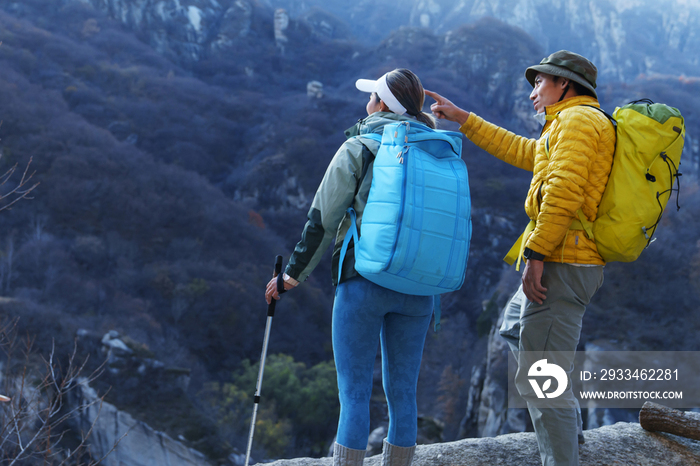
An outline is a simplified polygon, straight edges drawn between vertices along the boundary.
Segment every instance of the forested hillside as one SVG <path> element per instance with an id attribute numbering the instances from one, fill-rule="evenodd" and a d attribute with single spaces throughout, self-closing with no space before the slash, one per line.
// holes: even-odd
<path id="1" fill-rule="evenodd" d="M 195 36 L 184 6 L 166 22 L 124 21 L 101 2 L 35 0 L 20 2 L 0 1 L 0 173 L 17 164 L 20 172 L 29 162 L 39 184 L 32 196 L 0 214 L 0 320 L 17 318 L 22 332 L 36 337 L 38 351 L 46 352 L 55 341 L 59 355 L 69 355 L 79 328 L 85 330 L 78 351 L 96 366 L 105 359 L 98 340 L 113 329 L 141 350 L 136 358 L 110 366 L 95 384 L 111 403 L 217 460 L 244 446 L 265 320 L 264 286 L 270 277 L 275 254 L 288 255 L 298 240 L 313 194 L 333 153 L 344 139 L 343 130 L 364 116 L 365 96 L 354 88 L 356 78 L 375 78 L 395 67 L 411 67 L 425 85 L 486 118 L 521 134 L 537 136 L 523 70 L 550 52 L 520 28 L 490 17 L 456 27 L 446 34 L 426 28 L 398 28 L 374 44 L 355 37 L 351 21 L 320 10 L 289 15 L 283 41 L 275 35 L 273 2 L 253 1 L 223 2 L 224 20 L 205 23 Z M 681 108 L 688 126 L 679 213 L 670 207 L 653 247 L 636 263 L 606 267 L 606 283 L 592 306 L 582 340 L 615 339 L 637 349 L 695 349 L 698 324 L 695 314 L 700 276 L 698 171 L 699 81 L 671 68 L 666 76 L 640 76 L 623 84 L 606 78 L 599 85 L 600 100 L 606 109 L 644 96 Z M 443 332 L 429 335 L 420 384 L 420 412 L 444 423 L 443 440 L 455 438 L 464 413 L 472 367 L 484 356 L 486 335 L 513 283 L 501 259 L 526 222 L 521 206 L 530 180 L 528 174 L 494 160 L 465 140 L 463 156 L 468 165 L 473 202 L 474 235 L 465 287 L 443 299 Z M 324 455 L 333 438 L 338 406 L 330 340 L 332 290 L 328 256 L 305 284 L 282 298 L 275 318 L 265 390 L 273 402 L 261 414 L 258 457 Z M 188 373 L 189 385 L 170 387 L 171 379 L 145 376 L 138 370 L 142 361 L 160 361 L 166 369 Z M 141 13 L 132 17 L 149 18 L 148 2 L 125 2 Z M 307 82 L 320 81 L 324 95 L 307 95 Z M 190 8 L 210 2 L 181 2 Z M 373 427 L 382 422 L 382 413 L 373 417 Z"/>

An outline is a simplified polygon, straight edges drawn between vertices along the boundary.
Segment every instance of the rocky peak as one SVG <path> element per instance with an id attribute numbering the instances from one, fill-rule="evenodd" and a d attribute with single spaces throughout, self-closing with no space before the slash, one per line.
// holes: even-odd
<path id="1" fill-rule="evenodd" d="M 289 40 L 285 33 L 289 25 L 289 16 L 285 9 L 276 9 L 274 17 L 274 30 L 275 40 L 278 47 L 284 52 L 284 46 Z"/>
<path id="2" fill-rule="evenodd" d="M 211 46 L 214 50 L 231 46 L 234 38 L 244 38 L 251 32 L 253 12 L 253 6 L 248 0 L 236 0 L 230 7 L 226 9 L 222 17 L 222 21 L 215 39 L 212 42 Z"/>
<path id="3" fill-rule="evenodd" d="M 700 463 L 700 444 L 692 440 L 671 435 L 647 432 L 637 423 L 620 423 L 585 432 L 586 443 L 580 446 L 580 466 L 587 466 L 622 464 L 629 465 L 650 466 L 654 465 L 683 466 Z M 417 446 L 412 465 L 417 466 L 442 466 L 455 465 L 488 466 L 506 464 L 516 464 L 522 466 L 540 466 L 541 461 L 534 433 L 513 433 L 492 438 L 470 439 L 453 442 Z M 280 460 L 268 464 L 272 466 L 330 466 L 334 461 L 330 458 L 312 459 L 308 457 L 290 460 Z M 381 454 L 364 460 L 365 466 L 380 466 L 381 462 Z"/>
<path id="4" fill-rule="evenodd" d="M 258 48 L 266 44 L 276 46 L 280 54 L 284 53 L 289 44 L 294 45 L 309 38 L 324 39 L 347 38 L 350 30 L 342 20 L 323 10 L 317 9 L 306 11 L 302 17 L 293 18 L 287 9 L 259 0 L 163 0 L 156 2 L 148 0 L 64 0 L 65 2 L 86 4 L 104 13 L 140 35 L 159 53 L 174 61 L 190 64 L 199 62 L 213 55 L 225 55 L 242 48 Z"/>
<path id="5" fill-rule="evenodd" d="M 549 0 L 462 0 L 455 2 L 441 2 L 440 12 L 430 24 L 431 28 L 439 32 L 446 32 L 461 24 L 473 22 L 479 18 L 493 17 L 520 28 L 534 38 L 547 53 L 560 49 L 572 50 L 587 56 L 597 64 L 602 79 L 621 80 L 633 79 L 641 73 L 668 73 L 668 65 L 672 62 L 677 73 L 698 74 L 698 55 L 689 51 L 698 49 L 699 39 L 697 32 L 700 21 L 700 7 L 697 3 L 684 1 L 654 2 L 647 0 L 633 0 L 614 2 L 603 0 L 594 0 L 587 2 L 564 0 L 553 2 Z M 438 0 L 417 1 L 411 17 L 413 24 L 418 25 L 417 19 L 438 10 L 434 5 Z M 664 51 L 658 55 L 664 58 L 653 62 L 646 60 L 649 50 Z"/>

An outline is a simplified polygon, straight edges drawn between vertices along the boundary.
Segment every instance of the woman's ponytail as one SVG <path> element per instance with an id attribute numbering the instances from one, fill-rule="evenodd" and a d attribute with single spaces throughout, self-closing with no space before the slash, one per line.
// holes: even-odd
<path id="1" fill-rule="evenodd" d="M 414 117 L 420 122 L 434 129 L 436 128 L 436 119 L 432 116 L 422 111 L 425 98 L 424 90 L 421 81 L 414 73 L 407 69 L 397 69 L 390 72 L 386 75 L 386 82 L 391 92 L 396 98 L 406 109 L 406 113 Z"/>
<path id="2" fill-rule="evenodd" d="M 415 116 L 417 120 L 429 127 L 433 129 L 436 129 L 437 125 L 436 124 L 436 120 L 434 116 L 426 113 L 427 112 L 421 112 L 416 115 Z"/>

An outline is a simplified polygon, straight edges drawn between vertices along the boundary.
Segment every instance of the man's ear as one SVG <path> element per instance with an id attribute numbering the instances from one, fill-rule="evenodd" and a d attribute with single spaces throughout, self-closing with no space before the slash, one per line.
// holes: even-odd
<path id="1" fill-rule="evenodd" d="M 560 86 L 562 90 L 566 88 L 570 83 L 571 82 L 570 79 L 566 78 L 562 78 L 560 81 Z"/>
<path id="2" fill-rule="evenodd" d="M 391 112 L 391 111 L 388 106 L 387 106 L 383 100 L 381 101 L 380 102 L 380 111 L 385 112 Z"/>

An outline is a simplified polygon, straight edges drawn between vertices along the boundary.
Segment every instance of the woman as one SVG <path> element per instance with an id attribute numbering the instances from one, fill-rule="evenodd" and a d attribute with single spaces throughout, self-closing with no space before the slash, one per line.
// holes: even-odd
<path id="1" fill-rule="evenodd" d="M 406 69 L 396 69 L 375 80 L 357 80 L 356 85 L 359 90 L 370 93 L 367 109 L 368 116 L 346 131 L 347 140 L 339 149 L 330 163 L 313 201 L 301 239 L 290 258 L 284 274 L 284 285 L 287 290 L 295 287 L 311 273 L 334 237 L 335 239 L 332 267 L 333 283 L 337 286 L 333 312 L 332 336 L 341 408 L 336 443 L 334 447 L 334 465 L 362 465 L 370 428 L 369 407 L 377 344 L 381 341 L 383 380 L 389 411 L 389 427 L 383 450 L 383 465 L 406 466 L 411 464 L 415 447 L 417 423 L 416 389 L 424 342 L 431 318 L 433 306 L 433 297 L 406 295 L 379 286 L 360 276 L 354 269 L 354 247 L 350 245 L 343 264 L 339 264 L 340 248 L 351 224 L 345 210 L 352 205 L 357 213 L 357 226 L 359 230 L 371 183 L 373 160 L 380 143 L 361 135 L 371 133 L 382 134 L 385 125 L 402 121 L 419 122 L 435 129 L 435 119 L 422 111 L 424 91 L 418 76 Z M 274 278 L 267 285 L 266 300 L 279 299 Z M 341 266 L 343 279 L 338 284 L 338 271 Z"/>

